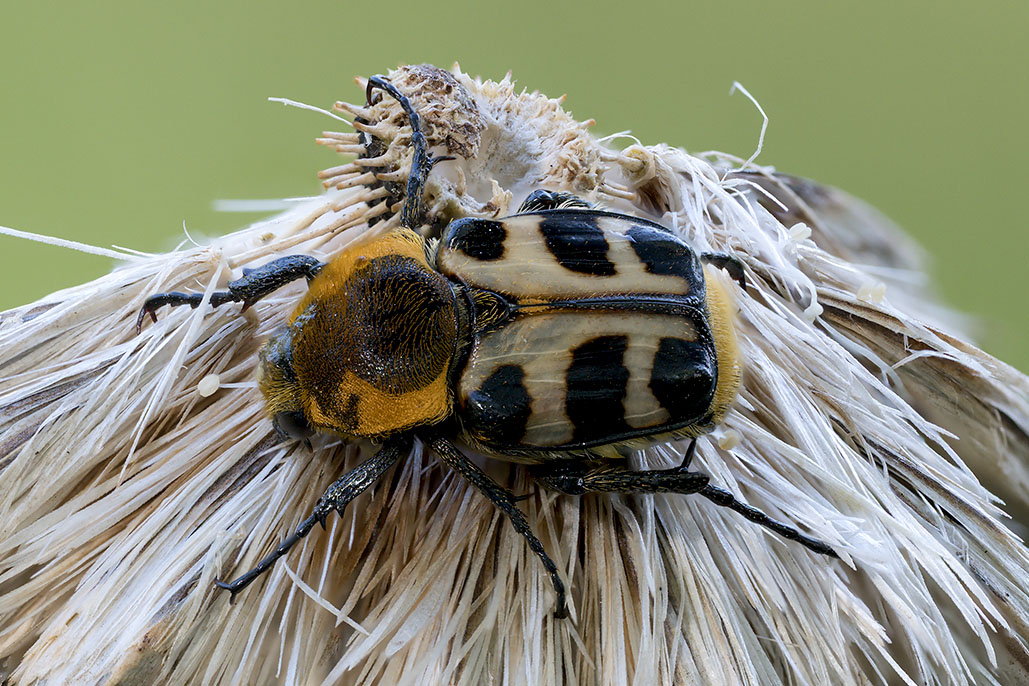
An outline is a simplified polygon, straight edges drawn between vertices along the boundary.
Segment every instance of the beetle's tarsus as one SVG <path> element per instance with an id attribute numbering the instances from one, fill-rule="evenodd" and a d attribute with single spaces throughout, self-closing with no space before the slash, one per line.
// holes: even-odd
<path id="1" fill-rule="evenodd" d="M 154 322 L 157 322 L 156 310 L 165 305 L 177 306 L 182 305 L 188 305 L 192 308 L 196 308 L 202 300 L 202 294 L 194 293 L 170 292 L 166 293 L 160 293 L 150 296 L 144 303 L 137 316 L 136 325 L 136 334 L 140 333 L 143 320 L 148 314 Z"/>
<path id="2" fill-rule="evenodd" d="M 253 568 L 231 582 L 227 583 L 216 580 L 216 585 L 231 592 L 234 596 L 272 567 L 274 563 L 310 532 L 316 523 L 320 523 L 324 529 L 328 513 L 335 510 L 342 515 L 345 507 L 387 471 L 410 447 L 410 439 L 406 434 L 390 438 L 374 456 L 346 474 L 331 485 L 320 499 L 313 513 L 298 526 L 296 530 Z"/>
<path id="3" fill-rule="evenodd" d="M 727 507 L 742 515 L 752 522 L 759 524 L 785 538 L 799 543 L 814 552 L 839 559 L 839 555 L 827 544 L 819 540 L 802 534 L 795 528 L 772 518 L 755 508 L 738 501 L 729 491 L 713 486 L 707 485 L 698 493 L 718 505 Z"/>
<path id="4" fill-rule="evenodd" d="M 217 587 L 230 591 L 230 602 L 234 602 L 235 597 L 237 592 L 233 590 L 233 585 L 216 578 L 214 582 Z"/>
<path id="5" fill-rule="evenodd" d="M 794 541 L 817 553 L 838 558 L 838 554 L 828 544 L 799 532 L 796 528 L 774 519 L 757 509 L 738 501 L 730 492 L 709 484 L 710 477 L 702 473 L 685 471 L 685 467 L 691 459 L 695 444 L 695 439 L 687 450 L 687 459 L 680 467 L 664 470 L 633 471 L 617 463 L 613 465 L 608 461 L 562 461 L 537 465 L 532 468 L 533 476 L 546 487 L 570 495 L 582 495 L 590 492 L 699 494 L 718 505 L 727 507 L 784 538 Z"/>
<path id="6" fill-rule="evenodd" d="M 429 164 L 430 168 L 441 162 L 448 161 L 456 160 L 458 157 L 447 155 L 442 156 L 429 156 Z"/>
<path id="7" fill-rule="evenodd" d="M 556 565 L 546 552 L 542 544 L 532 531 L 523 512 L 514 505 L 514 495 L 499 485 L 455 447 L 447 438 L 436 437 L 429 440 L 429 445 L 447 465 L 457 472 L 474 486 L 508 517 L 513 527 L 526 541 L 530 548 L 538 557 L 550 576 L 557 598 L 557 606 L 554 614 L 555 618 L 566 618 L 568 614 L 565 588 Z"/>

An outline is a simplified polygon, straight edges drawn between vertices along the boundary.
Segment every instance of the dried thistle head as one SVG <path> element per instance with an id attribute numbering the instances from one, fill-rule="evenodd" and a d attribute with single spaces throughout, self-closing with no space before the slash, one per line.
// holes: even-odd
<path id="1" fill-rule="evenodd" d="M 242 316 L 228 308 L 173 311 L 135 337 L 132 322 L 148 294 L 176 289 L 214 292 L 237 268 L 296 251 L 328 258 L 349 243 L 398 226 L 411 166 L 411 131 L 398 103 L 386 97 L 363 106 L 337 104 L 357 132 L 326 132 L 319 141 L 357 159 L 321 173 L 326 193 L 205 247 L 134 260 L 106 277 L 1 315 L 0 347 L 0 660 L 12 684 L 481 683 L 490 678 L 518 683 L 1015 683 L 1029 677 L 1027 550 L 1005 525 L 997 495 L 1020 523 L 1029 511 L 1029 384 L 1023 375 L 967 344 L 921 282 L 920 254 L 883 217 L 841 192 L 716 156 L 698 157 L 665 145 L 612 148 L 545 96 L 423 65 L 398 69 L 389 78 L 415 105 L 433 151 L 457 158 L 430 174 L 420 210 L 428 234 L 462 216 L 504 216 L 534 188 L 571 191 L 612 209 L 658 219 L 700 248 L 732 252 L 753 274 L 746 296 L 738 298 L 738 331 L 745 364 L 740 396 L 719 431 L 700 443 L 696 462 L 720 484 L 756 507 L 809 525 L 841 552 L 844 563 L 814 557 L 720 509 L 684 496 L 605 496 L 578 500 L 541 493 L 522 504 L 570 587 L 573 621 L 553 620 L 550 583 L 519 539 L 471 489 L 418 447 L 377 487 L 307 540 L 231 607 L 212 580 L 251 565 L 308 513 L 318 493 L 373 448 L 321 439 L 312 453 L 275 437 L 252 378 L 257 350 L 291 308 L 303 286 L 284 288 Z M 490 461 L 489 472 L 519 493 L 534 492 L 521 467 Z M 682 444 L 641 451 L 635 464 L 660 468 L 677 462 Z"/>

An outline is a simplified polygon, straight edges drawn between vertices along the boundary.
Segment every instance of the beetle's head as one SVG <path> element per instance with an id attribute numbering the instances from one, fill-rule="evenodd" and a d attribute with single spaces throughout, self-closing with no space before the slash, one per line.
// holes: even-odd
<path id="1" fill-rule="evenodd" d="M 306 439 L 315 432 L 304 410 L 300 383 L 293 369 L 291 348 L 292 344 L 292 336 L 291 327 L 284 327 L 269 340 L 259 354 L 258 377 L 258 384 L 264 395 L 274 428 L 282 439 Z"/>
<path id="2" fill-rule="evenodd" d="M 321 270 L 287 324 L 268 341 L 260 355 L 259 383 L 277 430 L 286 435 L 300 438 L 312 431 L 326 431 L 348 438 L 382 438 L 402 431 L 439 422 L 451 414 L 452 401 L 448 378 L 457 346 L 457 306 L 453 286 L 429 265 L 423 240 L 414 232 L 401 230 L 344 251 Z"/>

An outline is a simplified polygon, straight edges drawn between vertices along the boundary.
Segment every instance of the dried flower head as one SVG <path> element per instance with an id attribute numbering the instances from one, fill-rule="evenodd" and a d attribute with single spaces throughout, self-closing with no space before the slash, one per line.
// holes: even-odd
<path id="1" fill-rule="evenodd" d="M 420 208 L 428 234 L 462 216 L 504 216 L 534 188 L 571 191 L 611 209 L 655 218 L 704 250 L 729 251 L 755 276 L 737 303 L 744 372 L 740 398 L 719 431 L 699 443 L 697 464 L 721 486 L 773 515 L 804 523 L 841 552 L 842 562 L 816 556 L 697 498 L 670 495 L 569 498 L 537 491 L 520 466 L 484 460 L 493 477 L 532 497 L 521 504 L 570 586 L 571 620 L 553 619 L 553 589 L 535 558 L 487 502 L 419 446 L 374 488 L 302 543 L 232 605 L 213 580 L 250 567 L 303 518 L 329 483 L 373 447 L 317 438 L 313 452 L 275 437 L 252 378 L 257 348 L 289 312 L 303 285 L 286 287 L 241 316 L 233 307 L 176 309 L 136 336 L 132 322 L 148 294 L 178 289 L 214 292 L 239 268 L 297 251 L 326 258 L 350 243 L 398 226 L 411 164 L 411 129 L 398 103 L 388 97 L 360 106 L 336 103 L 355 131 L 323 133 L 320 142 L 355 160 L 321 173 L 326 193 L 204 247 L 132 259 L 110 275 L 0 316 L 0 674 L 14 684 L 372 684 L 481 683 L 1008 684 L 1029 680 L 1029 552 L 1005 524 L 998 495 L 1021 523 L 1029 512 L 1029 381 L 961 339 L 958 320 L 937 305 L 923 283 L 919 253 L 887 220 L 846 194 L 719 155 L 694 156 L 665 145 L 614 148 L 544 95 L 423 65 L 399 68 L 389 78 L 414 103 L 434 151 L 456 158 L 431 172 Z M 637 454 L 636 464 L 658 468 L 677 464 L 684 445 L 661 445 Z"/>

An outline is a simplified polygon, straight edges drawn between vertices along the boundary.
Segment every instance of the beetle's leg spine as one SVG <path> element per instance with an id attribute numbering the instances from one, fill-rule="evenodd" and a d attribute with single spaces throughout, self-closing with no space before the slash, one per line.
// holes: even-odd
<path id="1" fill-rule="evenodd" d="M 695 454 L 697 438 L 693 438 L 687 448 L 682 462 L 678 468 L 681 471 L 686 472 L 691 464 Z"/>
<path id="2" fill-rule="evenodd" d="M 243 302 L 243 312 L 256 302 L 279 288 L 304 276 L 309 282 L 322 270 L 324 264 L 314 257 L 303 255 L 293 255 L 280 258 L 260 267 L 252 269 L 244 269 L 244 276 L 229 283 L 227 291 L 217 291 L 212 294 L 210 304 L 215 307 L 232 302 Z M 157 321 L 156 310 L 165 305 L 175 306 L 188 305 L 192 308 L 199 306 L 204 294 L 195 293 L 169 292 L 152 295 L 146 300 L 137 317 L 136 332 L 140 332 L 144 318 L 149 315 L 153 321 Z"/>
<path id="3" fill-rule="evenodd" d="M 565 589 L 556 565 L 546 552 L 542 544 L 532 531 L 523 513 L 515 504 L 516 497 L 509 491 L 499 485 L 473 463 L 446 438 L 436 437 L 429 440 L 430 446 L 446 464 L 457 472 L 474 486 L 508 517 L 516 531 L 524 537 L 530 548 L 538 557 L 549 574 L 557 597 L 557 605 L 554 615 L 557 619 L 568 617 Z"/>
<path id="4" fill-rule="evenodd" d="M 219 587 L 230 591 L 232 600 L 242 590 L 270 568 L 298 542 L 309 533 L 315 524 L 321 524 L 324 530 L 327 516 L 334 510 L 342 516 L 346 506 L 384 474 L 410 447 L 410 439 L 406 434 L 390 438 L 374 456 L 346 474 L 329 486 L 325 493 L 319 500 L 311 516 L 304 520 L 290 536 L 277 546 L 275 550 L 264 558 L 253 568 L 231 582 L 227 583 L 216 579 L 215 584 Z"/>

